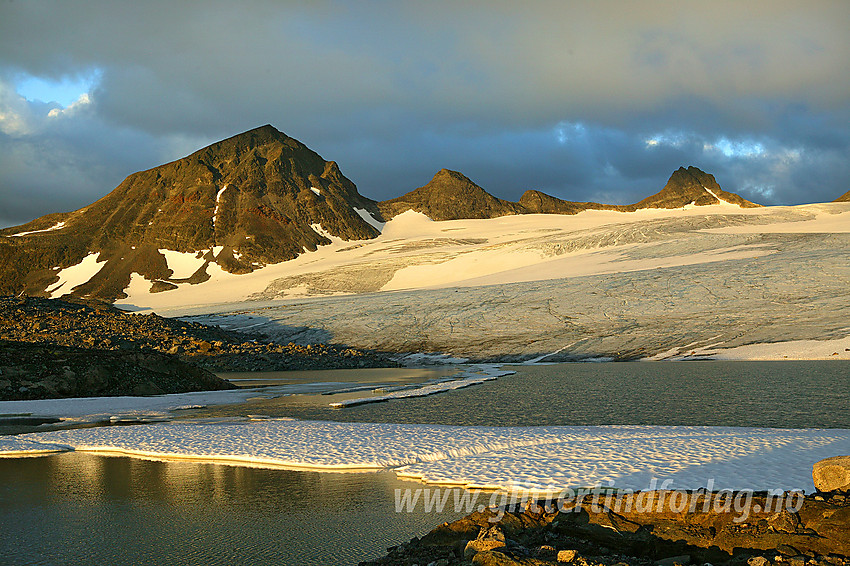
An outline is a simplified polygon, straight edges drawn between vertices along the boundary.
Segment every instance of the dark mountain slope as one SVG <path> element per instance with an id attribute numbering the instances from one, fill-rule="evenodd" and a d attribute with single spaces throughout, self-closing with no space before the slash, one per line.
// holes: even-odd
<path id="1" fill-rule="evenodd" d="M 284 261 L 329 242 L 322 231 L 345 240 L 377 237 L 378 231 L 361 217 L 355 207 L 380 217 L 374 202 L 359 195 L 354 184 L 341 173 L 335 162 L 325 160 L 304 145 L 267 125 L 218 142 L 179 160 L 128 176 L 116 189 L 92 205 L 70 213 L 48 215 L 21 226 L 0 231 L 0 293 L 40 294 L 56 282 L 55 270 L 78 264 L 87 254 L 99 253 L 98 262 L 107 262 L 91 280 L 73 290 L 74 295 L 99 297 L 110 301 L 121 297 L 133 271 L 152 281 L 153 290 L 168 290 L 177 282 L 200 282 L 207 279 L 211 261 L 231 273 L 245 273 L 269 263 Z M 206 261 L 189 279 L 175 280 L 161 249 L 191 252 Z"/>

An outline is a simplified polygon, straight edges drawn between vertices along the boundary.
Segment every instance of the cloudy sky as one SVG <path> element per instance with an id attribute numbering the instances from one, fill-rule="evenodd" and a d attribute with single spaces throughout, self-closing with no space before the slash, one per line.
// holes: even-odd
<path id="1" fill-rule="evenodd" d="M 715 175 L 723 187 L 765 204 L 791 204 L 832 200 L 850 189 L 850 3 L 845 0 L 793 2 L 779 0 L 690 2 L 587 1 L 518 3 L 482 2 L 152 2 L 0 0 L 0 227 L 21 223 L 45 213 L 77 209 L 108 193 L 130 173 L 176 159 L 217 140 L 268 122 L 338 164 L 364 195 L 380 200 L 423 186 L 439 168 L 457 169 L 497 196 L 516 200 L 525 189 L 536 188 L 565 199 L 630 203 L 660 189 L 674 168 L 693 164 Z"/>

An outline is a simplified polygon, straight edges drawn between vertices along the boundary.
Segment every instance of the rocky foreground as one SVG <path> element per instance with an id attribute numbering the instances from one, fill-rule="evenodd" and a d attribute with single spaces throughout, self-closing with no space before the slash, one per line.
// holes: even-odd
<path id="1" fill-rule="evenodd" d="M 93 396 L 150 395 L 196 391 L 236 389 L 234 385 L 197 366 L 154 351 L 108 350 L 96 350 L 47 344 L 43 345 L 23 342 L 11 342 L 2 340 L 0 347 L 0 400 L 17 400 Z"/>
<path id="2" fill-rule="evenodd" d="M 511 512 L 487 509 L 438 527 L 420 539 L 389 549 L 389 555 L 372 562 L 362 562 L 361 566 L 394 565 L 448 566 L 453 565 L 506 566 L 539 566 L 571 563 L 577 566 L 667 566 L 695 564 L 767 566 L 850 566 L 850 497 L 845 493 L 820 493 L 800 498 L 772 497 L 767 493 L 697 492 L 648 491 L 623 496 L 587 495 L 567 505 L 534 501 L 515 506 Z"/>
<path id="3" fill-rule="evenodd" d="M 229 383 L 214 376 L 210 371 L 266 371 L 396 366 L 395 362 L 380 354 L 334 345 L 320 344 L 303 346 L 291 343 L 283 344 L 265 340 L 263 336 L 227 331 L 220 328 L 151 315 L 137 315 L 126 313 L 106 304 L 77 302 L 29 297 L 0 297 L 0 400 L 116 395 L 139 395 L 234 388 Z"/>

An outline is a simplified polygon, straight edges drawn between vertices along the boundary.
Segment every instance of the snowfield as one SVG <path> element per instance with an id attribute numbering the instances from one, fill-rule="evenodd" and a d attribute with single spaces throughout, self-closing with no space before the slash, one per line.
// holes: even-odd
<path id="1" fill-rule="evenodd" d="M 13 456 L 59 448 L 160 459 L 187 458 L 244 465 L 339 471 L 395 469 L 399 477 L 419 479 L 426 482 L 493 489 L 521 488 L 541 492 L 556 492 L 563 489 L 600 485 L 628 489 L 650 489 L 653 477 L 670 488 L 691 489 L 712 485 L 717 489 L 801 489 L 812 492 L 811 466 L 818 460 L 850 451 L 850 430 L 826 429 L 791 430 L 752 428 L 658 426 L 627 426 L 477 427 L 325 422 L 272 419 L 256 421 L 180 422 L 78 429 L 30 434 L 0 440 L 0 452 Z"/>
<path id="2" fill-rule="evenodd" d="M 790 209 L 743 209 L 733 205 L 721 204 L 684 210 L 648 209 L 630 213 L 607 211 L 586 211 L 576 215 L 521 215 L 482 220 L 433 221 L 423 214 L 408 210 L 384 224 L 376 221 L 365 209 L 354 209 L 359 215 L 383 233 L 375 239 L 350 242 L 331 236 L 319 223 L 311 226 L 316 232 L 330 239 L 332 243 L 288 261 L 264 267 L 249 274 L 233 275 L 231 281 L 209 281 L 195 285 L 183 284 L 177 289 L 163 293 L 133 292 L 119 303 L 166 313 L 170 310 L 256 299 L 274 299 L 287 296 L 286 291 L 296 286 L 294 279 L 331 280 L 323 287 L 309 286 L 304 294 L 310 296 L 442 287 L 458 285 L 471 286 L 572 277 L 597 273 L 618 272 L 718 260 L 710 255 L 703 257 L 690 253 L 674 259 L 662 258 L 660 263 L 643 260 L 630 265 L 616 263 L 623 258 L 621 247 L 637 243 L 627 234 L 611 236 L 616 232 L 649 222 L 651 226 L 636 229 L 648 233 L 653 230 L 652 223 L 661 219 L 685 220 L 685 231 L 692 229 L 687 224 L 695 219 L 715 218 L 704 227 L 728 226 L 730 212 L 736 215 L 733 223 L 762 223 L 778 220 L 802 220 L 812 218 L 812 213 Z M 386 272 L 380 281 L 359 282 L 357 275 L 374 269 Z M 771 252 L 754 248 L 738 250 L 739 255 L 722 258 L 749 257 Z M 523 274 L 502 275 L 517 269 L 526 269 Z M 562 249 L 559 245 L 565 237 L 572 242 Z M 571 260 L 549 265 L 554 259 Z M 590 255 L 600 251 L 608 252 L 603 255 Z M 594 259 L 588 267 L 588 254 Z"/>
<path id="3" fill-rule="evenodd" d="M 482 220 L 435 221 L 409 210 L 383 225 L 377 239 L 349 242 L 332 237 L 332 243 L 288 261 L 241 275 L 226 273 L 215 263 L 208 265 L 209 281 L 155 294 L 149 293 L 150 283 L 132 280 L 120 305 L 237 329 L 251 323 L 279 341 L 328 341 L 395 352 L 421 352 L 487 360 L 664 359 L 714 358 L 723 359 L 850 359 L 847 346 L 838 348 L 850 334 L 846 321 L 850 303 L 845 284 L 850 278 L 850 202 L 746 209 L 724 203 L 683 209 L 643 209 L 636 212 L 585 211 L 575 215 L 521 215 Z M 762 349 L 739 349 L 769 343 Z"/>

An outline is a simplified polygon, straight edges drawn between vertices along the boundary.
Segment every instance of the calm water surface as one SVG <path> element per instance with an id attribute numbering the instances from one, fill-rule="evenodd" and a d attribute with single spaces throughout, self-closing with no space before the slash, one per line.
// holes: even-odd
<path id="1" fill-rule="evenodd" d="M 185 462 L 169 463 L 126 458 L 107 458 L 79 453 L 27 459 L 0 459 L 0 564 L 352 564 L 382 554 L 385 548 L 424 533 L 453 515 L 395 514 L 394 489 L 421 485 L 397 480 L 391 472 L 364 474 L 331 474 L 257 469 Z M 716 362 L 572 364 L 517 368 L 518 374 L 452 393 L 334 410 L 327 406 L 336 396 L 302 395 L 206 409 L 190 415 L 210 417 L 254 414 L 328 420 L 479 425 L 588 425 L 611 424 L 710 425 L 803 428 L 817 427 L 850 428 L 850 361 L 787 362 Z"/>
<path id="2" fill-rule="evenodd" d="M 442 522 L 460 517 L 449 509 L 444 514 L 424 513 L 420 505 L 416 513 L 395 513 L 394 492 L 396 488 L 420 488 L 422 484 L 398 481 L 392 472 L 343 474 L 264 469 L 186 462 L 158 462 L 130 458 L 68 453 L 46 457 L 0 460 L 0 564 L 65 565 L 272 565 L 311 565 L 350 564 L 382 555 L 386 548 L 425 533 Z"/>
<path id="3" fill-rule="evenodd" d="M 789 428 L 850 428 L 850 361 L 832 361 L 730 362 L 667 362 L 583 363 L 515 367 L 517 374 L 451 393 L 338 409 L 328 407 L 334 396 L 321 395 L 286 397 L 237 406 L 211 408 L 206 415 L 236 415 L 253 413 L 323 420 L 505 426 L 622 424 L 743 426 Z"/>

